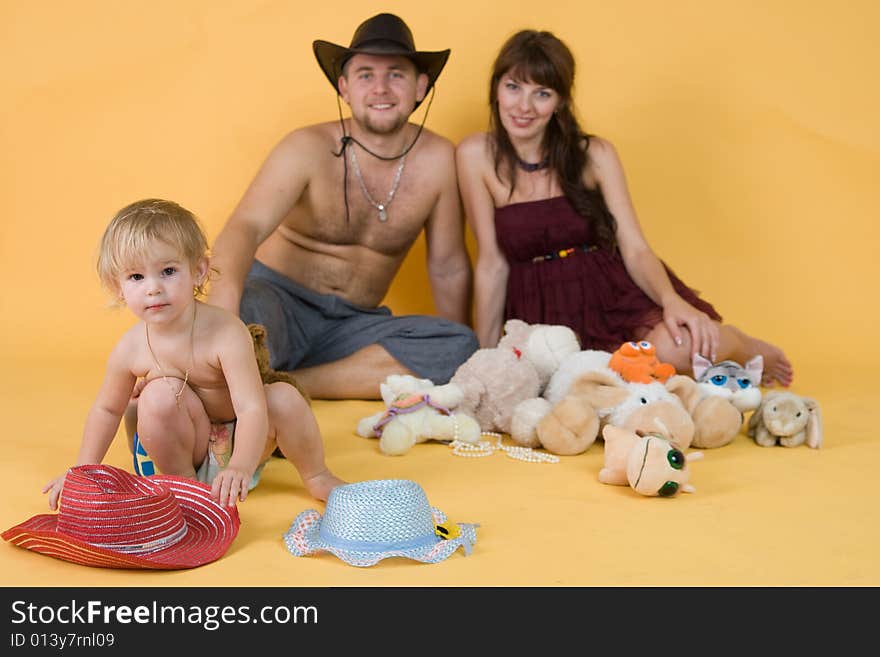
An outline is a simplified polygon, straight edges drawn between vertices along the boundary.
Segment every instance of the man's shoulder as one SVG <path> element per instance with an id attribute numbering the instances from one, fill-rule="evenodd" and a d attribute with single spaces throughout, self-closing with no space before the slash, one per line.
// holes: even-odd
<path id="1" fill-rule="evenodd" d="M 334 144 L 338 144 L 340 132 L 338 122 L 331 121 L 299 127 L 286 134 L 280 141 L 280 146 L 293 147 L 300 149 L 323 149 Z"/>
<path id="2" fill-rule="evenodd" d="M 454 152 L 454 144 L 450 139 L 426 128 L 422 128 L 422 134 L 418 137 L 421 144 L 421 149 L 432 157 L 443 155 L 451 156 Z"/>

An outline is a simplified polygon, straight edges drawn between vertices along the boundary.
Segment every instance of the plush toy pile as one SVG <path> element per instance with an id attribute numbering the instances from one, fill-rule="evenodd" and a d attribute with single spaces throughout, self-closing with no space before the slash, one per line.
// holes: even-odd
<path id="1" fill-rule="evenodd" d="M 677 374 L 672 364 L 660 362 L 650 341 L 627 342 L 614 352 L 581 349 L 576 335 L 567 327 L 508 320 L 498 347 L 478 350 L 460 366 L 447 386 L 435 386 L 430 380 L 390 376 L 380 390 L 387 409 L 359 422 L 358 435 L 379 437 L 383 454 L 402 454 L 422 440 L 464 441 L 478 447 L 481 433 L 498 432 L 508 434 L 518 449 L 542 448 L 551 455 L 575 455 L 587 451 L 599 438 L 604 444 L 604 465 L 597 478 L 603 483 L 629 486 L 641 495 L 668 497 L 680 492 L 693 492 L 687 463 L 703 456 L 701 452 L 686 452 L 690 448 L 713 449 L 729 444 L 743 429 L 746 413 L 755 411 L 748 422 L 748 434 L 760 445 L 809 446 L 817 449 L 822 443 L 821 418 L 817 401 L 787 392 L 769 392 L 762 398 L 760 383 L 764 365 L 760 354 L 743 365 L 730 360 L 714 363 L 698 355 L 693 360 L 693 377 Z"/>

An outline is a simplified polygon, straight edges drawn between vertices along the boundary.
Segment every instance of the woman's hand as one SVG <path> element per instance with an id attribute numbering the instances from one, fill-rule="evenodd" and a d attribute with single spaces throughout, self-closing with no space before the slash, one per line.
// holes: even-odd
<path id="1" fill-rule="evenodd" d="M 664 322 L 677 345 L 684 344 L 681 326 L 687 327 L 691 337 L 691 359 L 696 353 L 715 362 L 720 339 L 720 332 L 717 324 L 705 313 L 694 307 L 678 295 L 663 305 Z"/>

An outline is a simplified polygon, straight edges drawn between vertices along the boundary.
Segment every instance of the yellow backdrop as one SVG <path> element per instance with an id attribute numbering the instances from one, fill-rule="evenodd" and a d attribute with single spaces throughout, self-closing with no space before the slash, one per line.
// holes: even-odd
<path id="1" fill-rule="evenodd" d="M 543 2 L 537 12 L 533 2 L 337 2 L 327 3 L 192 0 L 143 3 L 85 0 L 38 3 L 2 1 L 3 93 L 0 261 L 4 280 L 2 346 L 13 357 L 73 355 L 100 362 L 130 316 L 110 310 L 93 270 L 96 242 L 114 210 L 139 197 L 158 196 L 176 200 L 199 214 L 213 239 L 269 149 L 289 128 L 336 117 L 334 94 L 310 53 L 315 37 L 347 44 L 359 21 L 381 10 L 399 13 L 410 23 L 420 49 L 453 49 L 426 123 L 454 141 L 487 125 L 486 82 L 492 58 L 504 39 L 522 26 L 552 30 L 569 44 L 578 59 L 577 100 L 585 127 L 614 141 L 622 155 L 640 219 L 656 252 L 720 309 L 727 319 L 784 346 L 796 364 L 862 361 L 862 343 L 876 333 L 876 247 L 880 242 L 874 209 L 880 153 L 878 70 L 880 49 L 869 28 L 880 23 L 880 7 L 874 2 L 695 1 Z M 420 242 L 386 300 L 398 312 L 432 312 Z"/>
<path id="2" fill-rule="evenodd" d="M 0 466 L 6 492 L 0 513 L 4 529 L 46 509 L 38 488 L 74 460 L 83 420 L 98 388 L 106 355 L 132 317 L 110 308 L 93 270 L 97 241 L 114 211 L 135 199 L 153 196 L 174 199 L 199 214 L 213 239 L 271 147 L 291 128 L 336 117 L 334 94 L 310 52 L 315 37 L 347 45 L 358 22 L 382 10 L 398 13 L 411 25 L 420 49 L 453 49 L 426 125 L 455 141 L 487 126 L 487 77 L 493 56 L 505 38 L 524 26 L 552 30 L 569 44 L 579 61 L 576 96 L 584 126 L 617 144 L 644 229 L 656 250 L 687 282 L 701 290 L 731 322 L 783 346 L 796 366 L 795 391 L 820 398 L 825 416 L 826 448 L 761 450 L 744 436 L 694 467 L 699 493 L 665 506 L 595 482 L 601 449 L 547 468 L 503 459 L 457 459 L 442 445 L 421 445 L 403 459 L 388 459 L 351 433 L 358 418 L 376 411 L 378 402 L 322 402 L 315 404 L 332 469 L 348 479 L 416 477 L 457 520 L 484 522 L 481 558 L 450 560 L 448 568 L 413 569 L 399 563 L 364 573 L 326 559 L 299 561 L 285 554 L 279 538 L 297 512 L 314 505 L 286 462 L 271 462 L 262 487 L 242 506 L 243 536 L 217 567 L 139 577 L 119 571 L 95 572 L 1 545 L 3 583 L 304 585 L 447 584 L 878 584 L 875 420 L 872 416 L 877 359 L 877 172 L 880 168 L 880 50 L 874 32 L 880 9 L 874 0 L 763 0 L 491 1 L 399 2 L 259 0 L 50 1 L 0 0 L 0 281 L 0 351 L 4 457 Z M 386 300 L 396 312 L 432 312 L 420 241 Z M 131 458 L 118 440 L 106 460 L 123 468 Z M 522 541 L 523 526 L 546 540 Z M 670 544 L 686 558 L 668 560 Z"/>

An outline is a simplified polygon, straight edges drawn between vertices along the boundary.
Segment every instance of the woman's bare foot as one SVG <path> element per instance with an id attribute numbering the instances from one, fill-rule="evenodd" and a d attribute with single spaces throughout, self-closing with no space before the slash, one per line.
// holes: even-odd
<path id="1" fill-rule="evenodd" d="M 309 493 L 315 498 L 322 501 L 327 501 L 331 490 L 337 486 L 348 483 L 333 475 L 327 468 L 319 473 L 304 479 L 303 482 Z"/>
<path id="2" fill-rule="evenodd" d="M 778 347 L 762 340 L 752 337 L 733 327 L 739 333 L 746 351 L 752 356 L 758 354 L 762 355 L 764 363 L 762 379 L 762 384 L 766 387 L 774 387 L 777 382 L 785 387 L 789 387 L 793 379 L 793 367 L 782 350 Z"/>

